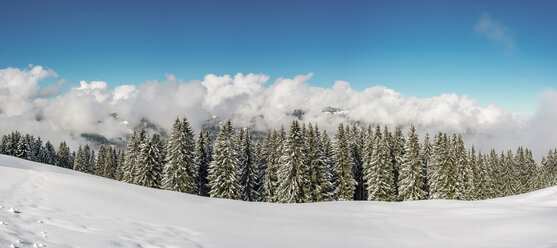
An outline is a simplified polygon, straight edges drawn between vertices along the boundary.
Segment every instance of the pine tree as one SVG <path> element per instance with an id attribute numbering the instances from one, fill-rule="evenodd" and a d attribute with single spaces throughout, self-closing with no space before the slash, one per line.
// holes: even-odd
<path id="1" fill-rule="evenodd" d="M 363 134 L 364 144 L 362 150 L 362 172 L 363 188 L 364 190 L 363 195 L 365 196 L 364 200 L 367 200 L 369 198 L 368 195 L 371 181 L 368 181 L 369 177 L 373 175 L 372 161 L 373 157 L 374 147 L 374 141 L 375 135 L 372 126 L 368 125 L 366 132 Z"/>
<path id="2" fill-rule="evenodd" d="M 165 189 L 188 193 L 197 193 L 197 173 L 198 169 L 195 164 L 194 157 L 195 143 L 192 130 L 186 118 L 181 121 L 178 119 L 175 121 L 167 147 L 167 163 L 164 169 L 163 175 L 164 173 L 163 188 Z"/>
<path id="3" fill-rule="evenodd" d="M 90 173 L 92 172 L 91 163 L 91 150 L 88 144 L 86 144 L 83 148 L 83 155 L 85 170 L 81 172 Z"/>
<path id="4" fill-rule="evenodd" d="M 334 156 L 332 143 L 330 138 L 326 131 L 323 131 L 321 138 L 321 150 L 323 159 L 324 167 L 326 168 L 326 172 L 328 184 L 327 191 L 329 197 L 328 200 L 332 201 L 338 199 L 338 175 L 336 172 L 335 165 L 333 157 Z"/>
<path id="5" fill-rule="evenodd" d="M 284 203 L 295 203 L 308 202 L 311 197 L 309 186 L 310 184 L 308 177 L 309 173 L 305 163 L 305 157 L 303 151 L 304 142 L 302 135 L 302 131 L 297 120 L 293 120 L 286 140 L 284 144 L 282 155 L 280 158 L 280 166 L 278 169 L 278 178 L 277 201 Z"/>
<path id="6" fill-rule="evenodd" d="M 397 127 L 393 136 L 389 135 L 384 137 L 388 137 L 390 147 L 392 163 L 393 177 L 393 181 L 395 192 L 395 199 L 397 199 L 399 194 L 398 191 L 400 168 L 402 164 L 403 160 L 404 153 L 405 139 L 401 128 Z"/>
<path id="7" fill-rule="evenodd" d="M 363 170 L 363 158 L 362 151 L 364 143 L 362 135 L 360 131 L 357 127 L 353 124 L 350 131 L 348 136 L 349 138 L 349 145 L 351 157 L 353 161 L 353 174 L 355 182 L 356 182 L 355 187 L 355 191 L 354 200 L 365 200 L 364 195 L 365 195 L 364 191 Z"/>
<path id="8" fill-rule="evenodd" d="M 492 183 L 490 188 L 488 188 L 488 198 L 502 197 L 502 193 L 503 192 L 499 191 L 499 185 L 501 184 L 500 171 L 500 162 L 497 154 L 494 149 L 491 149 L 490 153 L 489 158 L 486 162 L 488 163 L 488 170 L 490 178 L 492 178 Z"/>
<path id="9" fill-rule="evenodd" d="M 464 145 L 461 135 L 457 135 L 459 136 L 454 136 L 453 140 L 454 152 L 453 157 L 455 160 L 455 166 L 458 173 L 458 179 L 456 187 L 456 193 L 457 191 L 456 199 L 465 200 L 471 200 L 474 189 L 473 178 L 473 173 L 470 164 L 468 160 L 468 156 L 467 151 Z"/>
<path id="10" fill-rule="evenodd" d="M 140 139 L 138 134 L 134 131 L 126 147 L 125 153 L 125 157 L 123 165 L 121 169 L 121 181 L 129 183 L 134 183 L 135 179 L 134 171 L 137 164 L 140 153 Z"/>
<path id="11" fill-rule="evenodd" d="M 18 140 L 17 147 L 15 151 L 15 155 L 16 157 L 29 160 L 30 158 L 30 149 L 29 144 L 25 138 L 22 138 Z"/>
<path id="12" fill-rule="evenodd" d="M 260 201 L 258 202 L 264 201 L 265 194 L 264 189 L 264 181 L 266 166 L 266 157 L 264 156 L 264 152 L 263 145 L 261 141 L 257 141 L 255 145 L 255 153 L 256 163 L 255 163 L 257 174 L 257 178 L 255 190 L 256 191 L 258 196 L 255 200 L 256 201 Z"/>
<path id="13" fill-rule="evenodd" d="M 198 169 L 197 176 L 197 187 L 198 191 L 197 194 L 203 196 L 209 196 L 208 178 L 208 170 L 210 162 L 210 151 L 208 151 L 209 138 L 207 133 L 200 132 L 198 138 L 196 142 L 194 158 L 195 167 Z"/>
<path id="14" fill-rule="evenodd" d="M 122 181 L 123 175 L 124 174 L 123 170 L 125 163 L 125 154 L 124 150 L 119 150 L 119 152 L 117 158 L 117 167 L 115 175 L 115 179 L 121 181 Z"/>
<path id="15" fill-rule="evenodd" d="M 428 170 L 428 164 L 430 163 L 431 157 L 433 150 L 432 146 L 430 142 L 430 137 L 428 133 L 426 133 L 423 144 L 421 147 L 420 155 L 422 162 L 422 169 L 423 191 L 426 192 L 426 199 L 429 198 L 429 193 Z"/>
<path id="16" fill-rule="evenodd" d="M 430 190 L 430 199 L 454 199 L 456 195 L 457 174 L 452 161 L 451 146 L 450 139 L 444 134 L 439 133 L 435 138 L 435 142 L 433 148 L 433 152 L 431 160 L 431 166 L 428 166 L 428 173 L 429 179 L 428 179 Z"/>
<path id="17" fill-rule="evenodd" d="M 80 145 L 79 147 L 76 156 L 73 169 L 77 171 L 83 172 L 87 173 L 87 169 L 85 161 L 85 156 L 84 151 Z"/>
<path id="18" fill-rule="evenodd" d="M 368 185 L 368 200 L 387 201 L 394 201 L 396 198 L 396 194 L 394 180 L 392 161 L 391 143 L 389 140 L 391 135 L 390 134 L 386 125 L 382 136 L 379 128 L 377 128 L 374 142 L 374 149 L 371 162 L 371 165 L 366 172 Z"/>
<path id="19" fill-rule="evenodd" d="M 344 129 L 343 124 L 340 124 L 337 132 L 335 136 L 336 141 L 334 145 L 334 153 L 335 171 L 338 176 L 337 180 L 338 184 L 338 200 L 345 201 L 354 200 L 355 186 L 357 182 L 354 180 L 353 169 L 354 164 L 350 154 L 350 150 L 347 136 Z"/>
<path id="20" fill-rule="evenodd" d="M 46 155 L 45 163 L 53 165 L 57 165 L 58 163 L 58 154 L 57 156 L 54 146 L 49 142 L 51 141 L 47 141 L 45 145 Z"/>
<path id="21" fill-rule="evenodd" d="M 317 125 L 315 131 L 311 123 L 308 126 L 308 130 L 306 135 L 305 144 L 309 166 L 310 191 L 311 193 L 311 201 L 318 202 L 325 201 L 329 199 L 329 191 L 328 193 L 329 184 L 326 165 L 325 165 L 319 137 L 319 133 Z"/>
<path id="22" fill-rule="evenodd" d="M 476 162 L 475 171 L 475 183 L 474 192 L 475 190 L 474 199 L 481 200 L 489 198 L 490 190 L 492 181 L 487 167 L 486 156 L 479 152 Z M 472 148 L 471 156 L 475 156 L 474 148 Z"/>
<path id="23" fill-rule="evenodd" d="M 280 165 L 280 157 L 282 154 L 283 146 L 286 136 L 283 126 L 279 131 L 280 132 L 274 131 L 266 138 L 264 148 L 264 153 L 266 158 L 266 162 L 265 175 L 263 179 L 264 193 L 264 200 L 268 202 L 278 202 L 278 197 L 277 193 L 279 185 L 278 176 L 277 176 Z"/>
<path id="24" fill-rule="evenodd" d="M 136 184 L 147 187 L 160 188 L 161 182 L 162 161 L 160 151 L 156 148 L 158 148 L 157 140 L 154 141 L 147 136 L 141 140 L 140 149 L 140 154 L 138 164 L 135 171 L 136 179 Z"/>
<path id="25" fill-rule="evenodd" d="M 104 157 L 104 165 L 103 169 L 102 176 L 107 177 L 105 178 L 115 179 L 116 169 L 117 166 L 116 155 L 115 149 L 111 146 L 107 146 L 109 147 L 105 150 Z M 158 162 L 162 165 L 162 160 Z"/>
<path id="26" fill-rule="evenodd" d="M 213 155 L 213 160 L 209 166 L 208 177 L 211 197 L 234 199 L 241 199 L 241 188 L 239 184 L 239 176 L 238 163 L 235 146 L 234 132 L 231 121 L 229 120 L 222 124 L 216 140 L 214 144 Z"/>
<path id="27" fill-rule="evenodd" d="M 400 180 L 398 185 L 399 189 L 399 198 L 402 200 L 420 200 L 425 199 L 426 193 L 423 189 L 423 177 L 422 170 L 423 166 L 420 157 L 420 152 L 419 139 L 414 126 L 412 125 L 408 134 L 408 138 L 405 145 L 405 150 L 400 168 Z"/>
<path id="28" fill-rule="evenodd" d="M 259 172 L 256 164 L 256 160 L 254 148 L 251 133 L 248 129 L 243 129 L 238 132 L 237 139 L 238 144 L 237 149 L 239 176 L 240 175 L 239 181 L 242 195 L 242 199 L 246 201 L 256 201 L 259 197 L 257 190 L 258 176 Z"/>
<path id="29" fill-rule="evenodd" d="M 57 166 L 65 168 L 73 168 L 73 162 L 71 161 L 71 157 L 70 150 L 66 143 L 67 142 L 61 142 L 58 150 L 57 157 L 58 157 Z"/>
<path id="30" fill-rule="evenodd" d="M 105 157 L 106 159 L 106 153 L 107 151 L 105 146 L 103 145 L 100 146 L 98 153 L 98 157 L 96 166 L 94 174 L 98 176 L 103 176 L 104 174 L 104 170 L 106 166 Z"/>

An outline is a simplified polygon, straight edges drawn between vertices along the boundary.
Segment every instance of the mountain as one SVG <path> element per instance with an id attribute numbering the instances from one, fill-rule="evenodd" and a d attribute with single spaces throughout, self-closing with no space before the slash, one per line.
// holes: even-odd
<path id="1" fill-rule="evenodd" d="M 0 155 L 0 247 L 42 247 L 140 247 L 555 247 L 557 243 L 557 186 L 518 196 L 471 202 L 442 200 L 399 202 L 329 202 L 302 204 L 281 204 L 248 202 L 210 198 L 137 186 L 56 167 Z"/>

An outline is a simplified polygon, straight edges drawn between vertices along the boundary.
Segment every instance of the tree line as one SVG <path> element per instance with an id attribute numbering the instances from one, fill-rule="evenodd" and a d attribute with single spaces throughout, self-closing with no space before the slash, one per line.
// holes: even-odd
<path id="1" fill-rule="evenodd" d="M 478 200 L 519 194 L 551 186 L 557 185 L 557 149 L 549 151 L 539 165 L 534 159 L 531 151 L 522 147 L 498 153 L 493 149 L 488 153 L 476 152 L 474 147 L 466 148 L 461 135 L 438 132 L 432 139 L 427 133 L 421 143 L 414 125 L 410 127 L 406 136 L 400 127 L 391 132 L 388 127 L 372 126 L 362 129 L 355 125 L 340 124 L 332 139 L 326 131 L 321 132 L 316 124 L 308 124 L 293 120 L 289 129 L 269 130 L 263 139 L 253 138 L 252 130 L 245 128 L 234 128 L 230 120 L 222 123 L 216 139 L 211 141 L 209 133 L 202 131 L 196 136 L 187 119 L 183 118 L 175 121 L 167 140 L 157 133 L 149 135 L 144 128 L 133 132 L 124 151 L 114 146 L 100 146 L 97 154 L 87 145 L 78 148 L 77 152 L 72 152 L 63 141 L 56 152 L 50 141 L 43 145 L 41 139 L 15 132 L 3 136 L 0 145 L 0 153 L 58 166 L 143 186 L 213 197 L 243 200 L 288 203 L 359 200 L 386 201 L 398 201 L 436 199 Z"/>

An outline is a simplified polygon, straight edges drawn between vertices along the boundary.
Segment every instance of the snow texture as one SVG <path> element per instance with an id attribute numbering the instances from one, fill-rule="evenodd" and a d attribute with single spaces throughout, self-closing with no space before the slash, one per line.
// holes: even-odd
<path id="1" fill-rule="evenodd" d="M 209 198 L 136 186 L 57 167 L 45 165 L 0 155 L 0 222 L 0 247 L 355 247 L 557 247 L 557 186 L 522 195 L 475 202 L 436 200 L 401 202 L 328 202 L 304 204 L 289 204 L 261 203 Z M 9 209 L 19 210 L 17 214 Z"/>

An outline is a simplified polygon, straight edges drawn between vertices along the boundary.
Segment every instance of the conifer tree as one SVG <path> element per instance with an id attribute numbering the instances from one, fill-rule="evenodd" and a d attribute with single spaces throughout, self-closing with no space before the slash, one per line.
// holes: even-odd
<path id="1" fill-rule="evenodd" d="M 83 172 L 87 173 L 91 173 L 92 170 L 91 165 L 91 150 L 88 144 L 86 144 L 83 148 L 82 154 L 83 154 L 84 163 L 85 169 Z"/>
<path id="2" fill-rule="evenodd" d="M 399 198 L 402 200 L 420 200 L 425 199 L 427 193 L 423 190 L 422 167 L 422 161 L 420 158 L 420 152 L 419 139 L 413 124 L 410 128 L 405 146 L 405 150 L 400 168 L 400 180 L 398 185 L 399 189 Z"/>
<path id="3" fill-rule="evenodd" d="M 430 199 L 453 199 L 456 195 L 456 179 L 457 177 L 456 172 L 452 163 L 451 152 L 451 143 L 446 134 L 438 133 L 435 138 L 435 142 L 433 148 L 433 152 L 431 160 L 431 166 L 428 166 L 428 173 L 429 179 L 428 179 L 430 190 Z"/>
<path id="4" fill-rule="evenodd" d="M 477 200 L 481 200 L 489 198 L 489 194 L 491 186 L 492 181 L 489 174 L 487 166 L 486 156 L 479 152 L 477 157 L 475 169 L 476 169 L 475 174 L 475 183 L 474 192 L 475 190 L 474 198 Z M 474 148 L 472 148 L 472 156 L 474 156 Z"/>
<path id="5" fill-rule="evenodd" d="M 428 169 L 428 165 L 430 162 L 433 149 L 431 144 L 430 141 L 430 137 L 428 133 L 426 133 L 425 136 L 424 141 L 422 147 L 421 145 L 420 155 L 422 162 L 422 170 L 423 190 L 426 194 L 426 198 L 429 198 L 429 190 L 428 173 L 427 175 Z"/>
<path id="6" fill-rule="evenodd" d="M 457 190 L 456 189 L 457 194 L 456 199 L 467 200 L 471 200 L 474 189 L 473 174 L 471 166 L 468 160 L 468 154 L 461 136 L 462 135 L 458 135 L 454 140 L 454 148 L 455 154 L 454 154 L 456 170 L 458 171 L 459 178 L 456 186 Z"/>
<path id="7" fill-rule="evenodd" d="M 309 163 L 309 175 L 310 183 L 311 201 L 315 202 L 319 202 L 323 201 L 328 200 L 329 196 L 328 187 L 329 189 L 328 183 L 329 184 L 326 165 L 325 165 L 319 137 L 319 131 L 314 129 L 311 123 L 308 126 L 308 130 L 306 134 L 305 145 L 308 159 Z"/>
<path id="8" fill-rule="evenodd" d="M 374 133 L 371 125 L 368 125 L 367 129 L 363 136 L 364 144 L 362 150 L 362 177 L 364 190 L 363 194 L 365 198 L 363 200 L 368 200 L 369 184 L 373 182 L 368 182 L 369 177 L 373 175 L 373 171 L 372 164 L 374 148 Z"/>
<path id="9" fill-rule="evenodd" d="M 231 121 L 229 120 L 221 125 L 219 133 L 214 144 L 213 155 L 213 160 L 209 166 L 208 177 L 211 197 L 234 199 L 241 199 L 241 188 L 239 184 L 239 176 L 238 163 L 235 146 L 234 132 Z"/>
<path id="10" fill-rule="evenodd" d="M 125 157 L 123 165 L 121 169 L 121 181 L 129 183 L 134 183 L 134 179 L 135 177 L 134 173 L 136 165 L 138 161 L 138 158 L 140 154 L 140 140 L 139 136 L 136 131 L 134 131 L 126 147 L 125 153 Z"/>
<path id="11" fill-rule="evenodd" d="M 71 161 L 71 157 L 70 150 L 66 143 L 67 142 L 61 142 L 57 153 L 58 160 L 56 161 L 59 163 L 55 164 L 60 167 L 67 168 L 73 168 L 73 162 Z"/>
<path id="12" fill-rule="evenodd" d="M 343 124 L 341 123 L 335 136 L 334 153 L 335 171 L 338 177 L 338 200 L 345 201 L 354 200 L 355 186 L 357 182 L 354 180 L 353 169 L 354 163 L 350 153 L 350 150 L 348 140 Z"/>
<path id="13" fill-rule="evenodd" d="M 286 138 L 286 135 L 283 127 L 278 131 L 273 131 L 271 135 L 266 138 L 264 149 L 265 157 L 267 158 L 265 171 L 265 175 L 263 179 L 264 193 L 264 200 L 268 202 L 274 202 L 278 201 L 278 194 L 277 194 L 279 185 L 278 176 L 278 170 L 280 166 L 280 158 L 282 154 L 284 142 Z"/>
<path id="14" fill-rule="evenodd" d="M 123 175 L 123 170 L 125 163 L 125 154 L 124 150 L 119 150 L 119 152 L 117 158 L 117 167 L 115 175 L 115 179 L 121 181 L 122 181 Z"/>
<path id="15" fill-rule="evenodd" d="M 308 178 L 309 172 L 305 162 L 305 157 L 303 153 L 304 142 L 302 135 L 302 131 L 297 120 L 293 120 L 286 140 L 285 141 L 282 155 L 280 158 L 280 166 L 278 169 L 278 175 L 277 175 L 279 184 L 277 190 L 277 201 L 284 203 L 297 203 L 308 202 L 311 198 L 310 188 L 309 187 L 310 183 Z"/>
<path id="16" fill-rule="evenodd" d="M 29 144 L 25 138 L 20 138 L 17 143 L 17 147 L 15 151 L 15 156 L 19 158 L 30 160 L 30 149 Z"/>
<path id="17" fill-rule="evenodd" d="M 353 173 L 354 179 L 356 183 L 355 186 L 355 191 L 354 200 L 365 200 L 364 195 L 365 195 L 364 191 L 363 170 L 363 158 L 362 151 L 364 143 L 363 136 L 356 126 L 357 125 L 353 124 L 349 132 L 347 132 L 349 141 L 349 145 L 351 157 L 353 161 Z"/>
<path id="18" fill-rule="evenodd" d="M 384 137 L 388 137 L 389 145 L 391 154 L 393 175 L 393 181 L 395 193 L 395 198 L 398 198 L 398 188 L 400 169 L 403 160 L 403 156 L 405 151 L 404 147 L 405 145 L 405 139 L 401 128 L 397 127 L 395 130 L 394 135 L 390 134 Z"/>
<path id="19" fill-rule="evenodd" d="M 387 201 L 392 201 L 396 200 L 396 193 L 395 189 L 392 160 L 392 154 L 390 145 L 392 144 L 390 140 L 391 136 L 386 125 L 382 136 L 378 127 L 375 138 L 374 150 L 370 170 L 365 174 L 371 173 L 371 175 L 367 176 L 368 180 L 368 200 Z"/>
<path id="20" fill-rule="evenodd" d="M 242 193 L 242 199 L 246 201 L 256 201 L 259 197 L 257 190 L 258 173 L 255 154 L 254 153 L 254 147 L 252 142 L 251 132 L 247 129 L 243 129 L 238 132 L 237 140 L 238 144 L 237 149 L 239 174 L 240 176 L 239 181 Z"/>
<path id="21" fill-rule="evenodd" d="M 186 118 L 182 120 L 176 119 L 172 129 L 171 135 L 168 141 L 167 152 L 167 163 L 164 169 L 163 176 L 164 174 L 163 185 L 164 189 L 177 191 L 187 193 L 197 193 L 197 173 L 198 169 L 195 164 L 194 157 L 195 143 L 192 130 Z"/>
<path id="22" fill-rule="evenodd" d="M 210 151 L 206 148 L 208 148 L 209 140 L 208 134 L 204 133 L 205 132 L 200 132 L 198 138 L 196 142 L 194 158 L 195 167 L 198 169 L 197 176 L 197 186 L 198 194 L 202 196 L 209 196 L 208 178 L 208 170 L 210 162 Z"/>
<path id="23" fill-rule="evenodd" d="M 265 194 L 264 189 L 264 179 L 266 167 L 266 157 L 264 156 L 264 152 L 263 145 L 261 141 L 257 141 L 255 145 L 255 154 L 256 162 L 257 178 L 255 190 L 256 191 L 258 196 L 256 200 L 254 201 L 264 201 Z"/>
<path id="24" fill-rule="evenodd" d="M 83 172 L 87 173 L 87 168 L 85 162 L 85 156 L 84 151 L 80 145 L 79 147 L 76 156 L 73 169 L 77 171 Z"/>
<path id="25" fill-rule="evenodd" d="M 338 199 L 338 174 L 336 173 L 334 160 L 333 157 L 334 156 L 332 143 L 330 138 L 326 131 L 323 131 L 321 138 L 321 149 L 323 160 L 324 166 L 327 171 L 327 177 L 328 185 L 327 190 L 330 201 Z"/>
<path id="26" fill-rule="evenodd" d="M 97 163 L 96 165 L 94 174 L 98 176 L 103 176 L 104 174 L 104 170 L 106 166 L 105 157 L 106 159 L 106 147 L 103 145 L 101 145 L 100 149 L 99 147 Z"/>
<path id="27" fill-rule="evenodd" d="M 115 150 L 112 146 L 108 146 L 106 150 L 105 149 L 104 160 L 104 166 L 102 176 L 106 177 L 107 178 L 115 179 L 116 168 L 117 166 L 116 155 Z M 159 163 L 162 167 L 162 161 L 159 161 Z"/>
<path id="28" fill-rule="evenodd" d="M 47 141 L 45 144 L 46 155 L 46 159 L 45 161 L 47 164 L 56 165 L 58 164 L 58 159 L 54 146 L 49 142 L 51 141 Z"/>
<path id="29" fill-rule="evenodd" d="M 501 183 L 500 172 L 500 164 L 498 156 L 494 149 L 491 149 L 490 153 L 489 158 L 486 162 L 488 163 L 488 170 L 490 178 L 492 178 L 493 184 L 492 182 L 492 187 L 490 187 L 488 193 L 489 197 L 487 198 L 493 198 L 502 196 L 502 192 L 498 190 Z"/>
<path id="30" fill-rule="evenodd" d="M 96 169 L 96 157 L 95 153 L 93 149 L 91 149 L 91 152 L 89 162 L 89 168 L 88 173 L 94 174 Z"/>
<path id="31" fill-rule="evenodd" d="M 146 134 L 141 141 L 140 148 L 140 154 L 138 163 L 135 171 L 136 179 L 136 184 L 147 187 L 160 188 L 161 182 L 162 161 L 160 152 L 158 149 L 157 139 L 154 143 Z"/>

